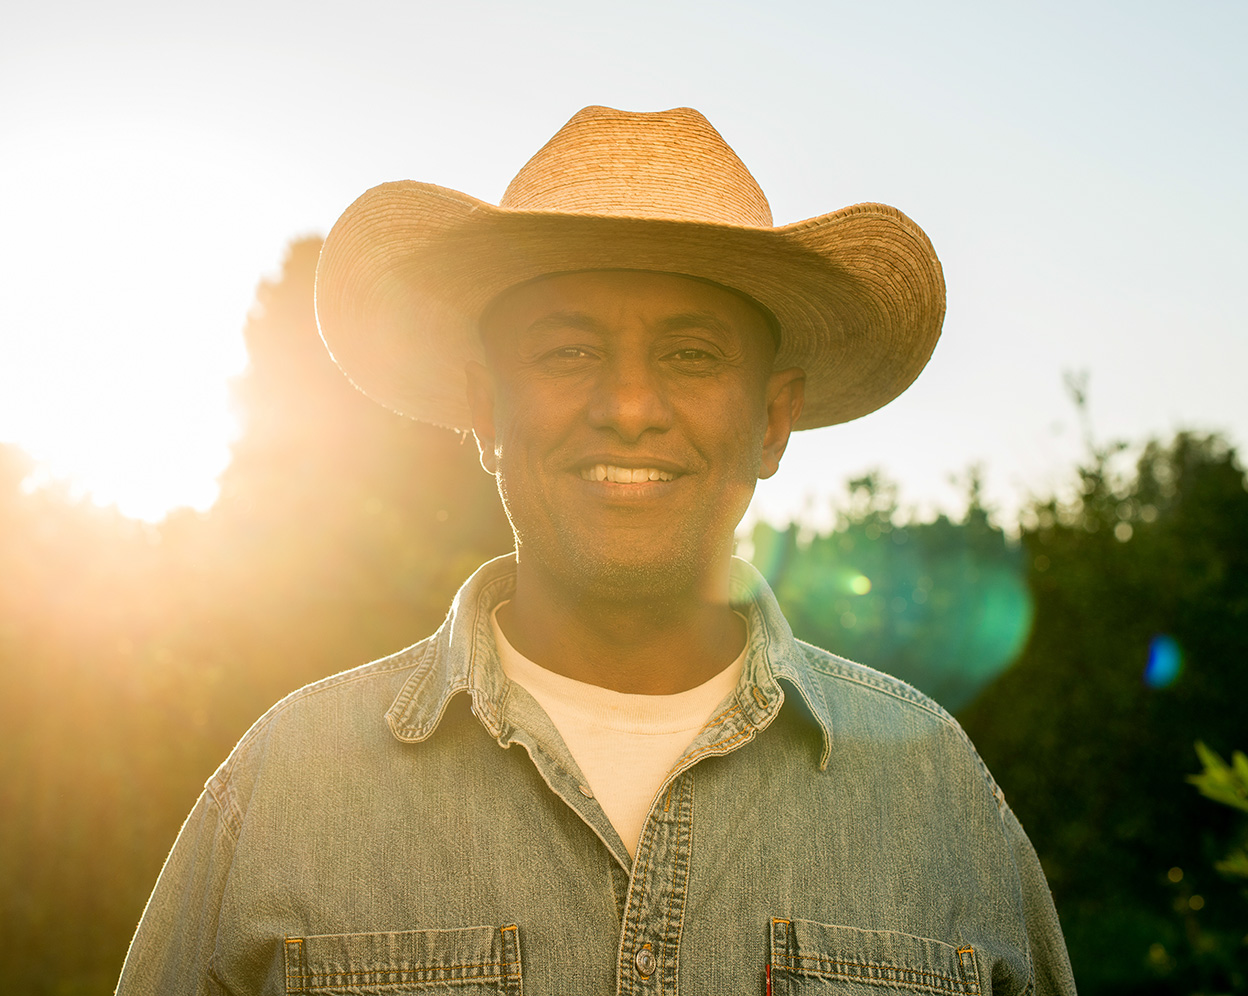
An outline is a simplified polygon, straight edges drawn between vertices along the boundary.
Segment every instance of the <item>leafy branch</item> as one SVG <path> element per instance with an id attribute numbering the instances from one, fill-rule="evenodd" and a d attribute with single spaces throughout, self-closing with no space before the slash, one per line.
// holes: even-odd
<path id="1" fill-rule="evenodd" d="M 1203 766 L 1202 773 L 1187 776 L 1187 780 L 1209 799 L 1248 813 L 1248 758 L 1242 751 L 1235 751 L 1229 764 L 1216 752 L 1207 747 L 1203 742 L 1197 741 L 1194 746 Z M 1248 852 L 1243 848 L 1235 848 L 1222 860 L 1215 863 L 1215 868 L 1224 875 L 1248 879 Z"/>

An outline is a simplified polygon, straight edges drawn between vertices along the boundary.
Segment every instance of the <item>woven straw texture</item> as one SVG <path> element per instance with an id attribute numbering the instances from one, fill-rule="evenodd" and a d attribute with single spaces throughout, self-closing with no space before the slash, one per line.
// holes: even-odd
<path id="1" fill-rule="evenodd" d="M 542 275 L 588 269 L 643 269 L 695 276 L 738 289 L 772 310 L 780 326 L 780 366 L 802 366 L 807 373 L 806 404 L 798 429 L 844 422 L 879 408 L 905 390 L 924 367 L 940 334 L 946 300 L 940 263 L 922 230 L 898 210 L 881 204 L 861 204 L 795 224 L 774 228 L 766 198 L 745 166 L 704 117 L 690 108 L 642 114 L 591 106 L 578 113 L 521 169 L 498 206 L 431 184 L 400 180 L 370 189 L 348 208 L 327 237 L 317 272 L 316 305 L 321 334 L 338 364 L 360 389 L 397 412 L 461 430 L 470 426 L 464 369 L 468 359 L 483 359 L 477 324 L 488 303 L 504 290 Z"/>

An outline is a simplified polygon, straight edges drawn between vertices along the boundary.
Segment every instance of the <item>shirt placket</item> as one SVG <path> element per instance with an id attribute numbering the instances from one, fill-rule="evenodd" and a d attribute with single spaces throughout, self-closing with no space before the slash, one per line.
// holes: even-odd
<path id="1" fill-rule="evenodd" d="M 686 771 L 671 781 L 653 808 L 638 844 L 624 912 L 617 968 L 617 994 L 631 996 L 678 993 L 679 949 L 687 900 L 693 833 L 692 821 L 694 781 L 692 771 Z"/>

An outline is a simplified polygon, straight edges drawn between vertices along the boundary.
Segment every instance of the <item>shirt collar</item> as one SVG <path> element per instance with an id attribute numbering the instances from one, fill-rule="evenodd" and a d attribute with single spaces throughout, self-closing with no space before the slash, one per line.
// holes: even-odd
<path id="1" fill-rule="evenodd" d="M 473 712 L 495 739 L 507 740 L 506 704 L 511 684 L 502 672 L 489 618 L 496 604 L 514 595 L 516 564 L 514 553 L 487 562 L 472 575 L 457 594 L 442 626 L 421 646 L 415 668 L 384 717 L 396 738 L 407 742 L 423 741 L 435 731 L 451 698 L 462 691 L 469 694 Z M 733 557 L 729 591 L 733 607 L 748 619 L 749 643 L 737 698 L 749 722 L 761 729 L 773 721 L 786 697 L 781 682 L 793 688 L 821 731 L 824 746 L 819 767 L 827 767 L 832 735 L 828 706 L 821 686 L 816 682 L 806 659 L 810 649 L 796 640 L 769 586 L 760 574 L 746 562 Z"/>

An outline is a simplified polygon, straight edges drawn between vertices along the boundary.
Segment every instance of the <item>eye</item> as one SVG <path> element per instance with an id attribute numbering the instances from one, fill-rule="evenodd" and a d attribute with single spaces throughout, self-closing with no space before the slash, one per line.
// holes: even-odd
<path id="1" fill-rule="evenodd" d="M 542 352 L 537 358 L 536 362 L 542 367 L 553 372 L 580 368 L 594 359 L 596 355 L 589 346 L 573 344 L 567 344 L 554 347 Z"/>
<path id="2" fill-rule="evenodd" d="M 699 344 L 688 344 L 666 353 L 665 362 L 676 372 L 686 375 L 705 375 L 718 370 L 723 356 L 713 348 Z"/>
<path id="3" fill-rule="evenodd" d="M 577 359 L 588 358 L 590 355 L 589 351 L 582 346 L 562 346 L 554 350 L 547 354 L 548 358 L 561 360 L 564 359 Z"/>

